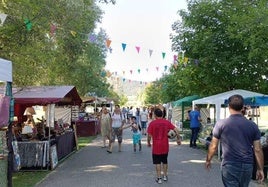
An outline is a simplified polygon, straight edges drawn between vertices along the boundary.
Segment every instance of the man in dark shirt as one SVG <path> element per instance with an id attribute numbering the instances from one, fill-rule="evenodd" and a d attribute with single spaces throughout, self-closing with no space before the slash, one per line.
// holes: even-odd
<path id="1" fill-rule="evenodd" d="M 233 187 L 248 186 L 250 182 L 252 174 L 253 169 L 254 157 L 255 155 L 257 166 L 256 179 L 262 182 L 264 179 L 263 165 L 264 162 L 262 148 L 260 142 L 260 132 L 257 125 L 252 121 L 246 119 L 243 115 L 241 111 L 243 109 L 244 103 L 243 97 L 240 95 L 233 95 L 228 99 L 230 115 L 227 119 L 219 120 L 216 124 L 213 130 L 213 136 L 208 152 L 205 166 L 208 170 L 211 166 L 211 160 L 217 149 L 219 141 L 221 141 L 222 151 L 222 168 L 221 166 L 222 179 L 224 186 L 229 187 Z"/>

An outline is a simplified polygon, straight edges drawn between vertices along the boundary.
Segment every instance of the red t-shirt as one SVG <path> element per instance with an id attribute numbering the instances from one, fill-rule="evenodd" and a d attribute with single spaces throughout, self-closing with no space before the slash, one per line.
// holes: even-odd
<path id="1" fill-rule="evenodd" d="M 157 119 L 153 121 L 152 121 L 149 126 L 147 131 L 152 137 L 152 153 L 155 154 L 167 154 L 169 151 L 169 142 L 167 134 L 170 129 L 174 129 L 175 127 L 170 121 L 163 119 Z"/>

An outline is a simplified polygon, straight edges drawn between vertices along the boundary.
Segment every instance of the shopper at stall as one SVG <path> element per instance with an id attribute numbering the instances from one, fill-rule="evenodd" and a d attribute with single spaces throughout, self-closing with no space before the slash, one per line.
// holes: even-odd
<path id="1" fill-rule="evenodd" d="M 107 106 L 103 106 L 101 111 L 100 114 L 100 121 L 101 129 L 101 133 L 103 140 L 103 144 L 102 148 L 105 148 L 106 146 L 106 141 L 109 140 L 110 140 L 111 134 L 111 114 L 109 113 L 107 108 L 105 107 Z"/>

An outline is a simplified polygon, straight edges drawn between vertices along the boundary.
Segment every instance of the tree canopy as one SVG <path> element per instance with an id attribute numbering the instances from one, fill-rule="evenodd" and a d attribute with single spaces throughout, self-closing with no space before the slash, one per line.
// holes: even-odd
<path id="1" fill-rule="evenodd" d="M 172 25 L 173 33 L 171 34 L 172 44 L 172 49 L 178 53 L 179 57 L 177 63 L 171 69 L 168 75 L 159 80 L 167 89 L 163 89 L 161 95 L 166 95 L 166 102 L 175 100 L 188 95 L 193 95 L 206 96 L 217 93 L 234 89 L 244 89 L 264 93 L 268 93 L 268 84 L 267 80 L 268 76 L 268 35 L 266 34 L 268 30 L 268 5 L 266 0 L 257 0 L 251 1 L 243 0 L 239 1 L 227 0 L 188 0 L 188 10 L 180 10 L 179 14 L 181 18 Z"/>
<path id="2" fill-rule="evenodd" d="M 0 51 L 1 57 L 13 61 L 13 72 L 14 84 L 18 86 L 37 85 L 75 85 L 81 95 L 91 92 L 95 92 L 99 96 L 107 96 L 112 95 L 110 87 L 106 80 L 106 73 L 104 69 L 106 63 L 105 58 L 108 50 L 105 43 L 107 36 L 104 30 L 95 31 L 97 23 L 101 21 L 102 12 L 96 4 L 96 0 L 78 0 L 74 1 L 66 0 L 52 1 L 42 0 L 38 1 L 32 0 L 11 0 L 0 2 L 0 11 L 8 16 L 4 23 L 0 28 Z M 100 0 L 100 2 L 107 3 L 115 3 L 115 0 Z"/>

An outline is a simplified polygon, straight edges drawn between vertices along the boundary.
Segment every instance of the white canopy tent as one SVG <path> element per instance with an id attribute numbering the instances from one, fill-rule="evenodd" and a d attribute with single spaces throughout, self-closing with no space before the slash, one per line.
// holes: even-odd
<path id="1" fill-rule="evenodd" d="M 12 82 L 12 62 L 4 59 L 0 58 L 0 81 Z"/>
<path id="2" fill-rule="evenodd" d="M 229 98 L 229 97 L 233 95 L 238 94 L 244 97 L 244 98 L 249 97 L 258 96 L 262 96 L 266 94 L 264 94 L 259 93 L 250 91 L 239 89 L 235 90 L 233 90 L 221 93 L 207 97 L 200 99 L 199 99 L 192 101 L 192 103 L 193 107 L 198 104 L 210 104 L 215 105 L 216 113 L 216 117 L 215 115 L 216 121 L 220 119 L 221 115 L 221 105 L 224 104 L 225 100 Z"/>

